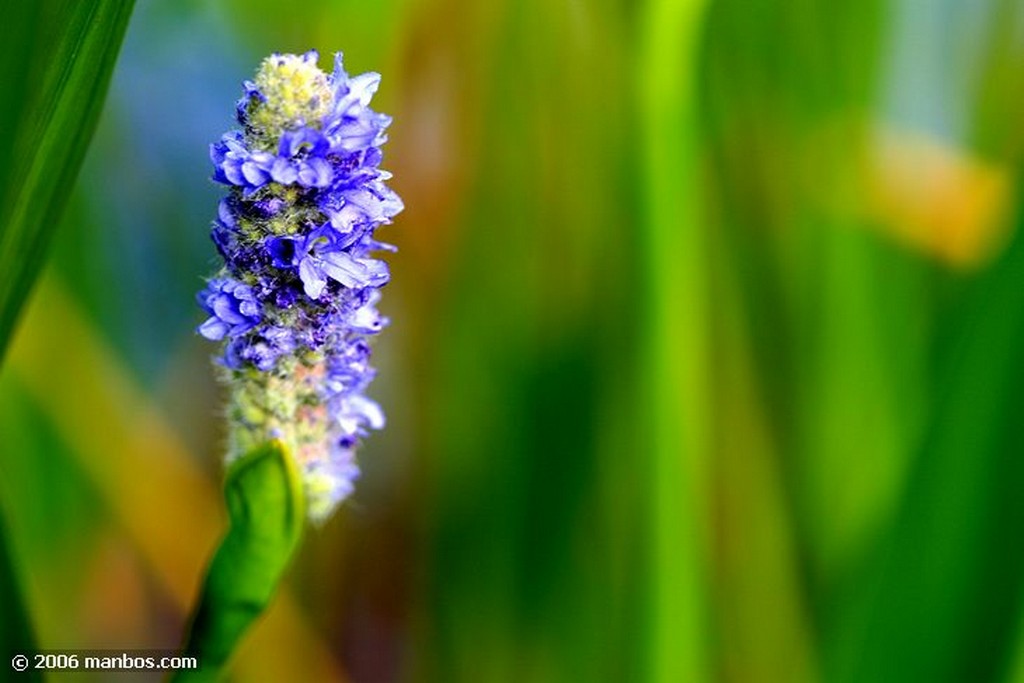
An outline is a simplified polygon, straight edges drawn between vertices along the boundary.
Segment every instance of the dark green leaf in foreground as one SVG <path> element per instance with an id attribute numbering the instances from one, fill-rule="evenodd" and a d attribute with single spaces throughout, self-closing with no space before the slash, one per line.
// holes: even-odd
<path id="1" fill-rule="evenodd" d="M 283 574 L 298 546 L 305 520 L 305 507 L 299 475 L 291 457 L 280 442 L 270 442 L 257 448 L 231 466 L 227 476 L 225 494 L 230 520 L 230 527 L 211 563 L 193 619 L 186 647 L 187 654 L 197 656 L 202 668 L 198 671 L 181 671 L 175 681 L 216 680 L 244 633 L 263 612 L 276 592 Z"/>
<path id="2" fill-rule="evenodd" d="M 20 0 L 4 5 L 0 31 L 0 355 L 2 359 L 14 322 L 34 279 L 40 270 L 47 240 L 63 208 L 99 114 L 118 50 L 132 9 L 133 0 Z M 35 649 L 30 622 L 18 588 L 16 565 L 0 523 L 0 652 L 29 653 Z M 23 680 L 39 680 L 38 672 L 23 674 Z M 8 660 L 6 654 L 3 663 L 5 672 Z"/>
<path id="3" fill-rule="evenodd" d="M 10 555 L 6 537 L 7 533 L 1 518 L 0 521 L 0 661 L 5 668 L 16 654 L 29 655 L 37 649 L 32 630 L 20 592 L 18 578 L 14 572 L 15 566 Z M 23 674 L 19 680 L 30 681 L 43 680 L 37 670 L 31 669 Z"/>
<path id="4" fill-rule="evenodd" d="M 48 241 L 65 204 L 96 123 L 134 0 L 20 0 L 5 4 L 0 30 L 0 211 L 0 352 L 2 356 L 19 310 L 41 266 Z"/>

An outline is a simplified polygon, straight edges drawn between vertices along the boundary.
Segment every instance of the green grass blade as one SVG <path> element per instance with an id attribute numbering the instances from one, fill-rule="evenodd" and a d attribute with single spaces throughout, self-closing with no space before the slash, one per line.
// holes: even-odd
<path id="1" fill-rule="evenodd" d="M 871 593 L 859 618 L 847 622 L 856 626 L 846 634 L 847 642 L 859 643 L 835 680 L 888 682 L 907 681 L 998 681 L 1012 659 L 1018 605 L 1024 592 L 1024 549 L 1019 540 L 1024 521 L 1024 461 L 1020 458 L 1024 424 L 1020 418 L 1024 405 L 1024 318 L 1024 234 L 1018 222 L 1014 244 L 979 281 L 948 333 L 938 379 L 937 404 L 930 432 L 917 459 L 894 530 L 865 586 Z"/>
<path id="2" fill-rule="evenodd" d="M 192 622 L 185 652 L 199 658 L 201 670 L 179 672 L 177 681 L 216 680 L 245 632 L 264 611 L 277 591 L 282 577 L 299 544 L 305 519 L 305 506 L 299 474 L 292 458 L 280 442 L 270 442 L 255 449 L 231 466 L 227 476 L 225 494 L 231 526 L 212 560 Z"/>
<path id="3" fill-rule="evenodd" d="M 0 352 L 2 356 L 21 305 L 40 268 L 49 237 L 61 214 L 97 120 L 134 0 L 96 0 L 85 2 L 62 0 L 40 0 L 36 2 L 16 2 L 4 11 L 4 21 L 0 23 L 0 103 L 0 242 Z"/>
<path id="4" fill-rule="evenodd" d="M 8 547 L 6 528 L 0 518 L 0 616 L 0 661 L 5 669 L 15 654 L 23 654 L 29 656 L 38 649 L 36 645 L 33 632 L 21 594 L 13 560 Z M 23 675 L 25 681 L 39 681 L 43 679 L 38 670 L 31 669 Z"/>

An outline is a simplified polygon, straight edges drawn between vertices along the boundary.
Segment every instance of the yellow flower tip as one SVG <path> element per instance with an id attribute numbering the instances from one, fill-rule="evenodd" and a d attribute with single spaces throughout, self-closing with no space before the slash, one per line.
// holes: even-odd
<path id="1" fill-rule="evenodd" d="M 265 99 L 250 104 L 249 119 L 253 126 L 268 132 L 277 133 L 303 125 L 314 125 L 329 114 L 333 96 L 328 77 L 316 64 L 316 56 L 306 55 L 272 55 L 263 61 L 255 77 L 255 84 Z"/>

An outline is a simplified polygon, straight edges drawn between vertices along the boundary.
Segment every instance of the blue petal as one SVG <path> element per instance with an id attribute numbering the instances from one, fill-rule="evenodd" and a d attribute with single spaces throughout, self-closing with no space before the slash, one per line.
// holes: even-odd
<path id="1" fill-rule="evenodd" d="M 278 183 L 284 185 L 289 185 L 295 182 L 298 176 L 297 172 L 293 165 L 288 160 L 278 157 L 273 163 L 270 173 L 273 180 Z"/>
<path id="2" fill-rule="evenodd" d="M 226 159 L 222 167 L 223 173 L 227 180 L 232 184 L 240 186 L 244 186 L 246 183 L 246 179 L 241 170 L 240 165 L 234 160 Z"/>
<path id="3" fill-rule="evenodd" d="M 207 339 L 213 341 L 218 341 L 224 338 L 229 329 L 228 325 L 216 317 L 210 317 L 196 329 L 198 333 Z"/>
<path id="4" fill-rule="evenodd" d="M 383 260 L 367 258 L 361 258 L 357 261 L 365 267 L 368 276 L 366 284 L 375 287 L 384 285 L 389 281 L 390 275 L 387 263 Z"/>
<path id="5" fill-rule="evenodd" d="M 321 188 L 329 185 L 333 176 L 333 170 L 328 162 L 323 159 L 314 157 L 308 161 L 308 165 L 316 175 L 315 181 L 312 186 Z"/>
<path id="6" fill-rule="evenodd" d="M 241 165 L 241 171 L 246 181 L 254 187 L 258 187 L 266 183 L 269 175 L 255 163 L 251 161 L 247 161 Z"/>
<path id="7" fill-rule="evenodd" d="M 330 252 L 320 255 L 321 267 L 326 274 L 343 285 L 352 288 L 364 286 L 369 284 L 368 278 L 370 274 L 365 265 L 360 263 L 344 252 Z"/>
<path id="8" fill-rule="evenodd" d="M 227 295 L 220 295 L 213 300 L 212 305 L 214 314 L 221 320 L 232 325 L 235 325 L 246 322 L 246 318 L 235 309 L 235 302 L 233 298 Z"/>
<path id="9" fill-rule="evenodd" d="M 301 260 L 299 267 L 299 274 L 300 278 L 303 283 L 305 293 L 312 299 L 318 299 L 326 285 L 326 280 L 323 273 L 314 262 L 312 258 L 307 257 Z"/>
<path id="10" fill-rule="evenodd" d="M 348 82 L 349 92 L 347 97 L 351 98 L 361 106 L 364 107 L 368 106 L 373 96 L 379 88 L 381 77 L 380 73 L 368 72 L 352 78 Z"/>

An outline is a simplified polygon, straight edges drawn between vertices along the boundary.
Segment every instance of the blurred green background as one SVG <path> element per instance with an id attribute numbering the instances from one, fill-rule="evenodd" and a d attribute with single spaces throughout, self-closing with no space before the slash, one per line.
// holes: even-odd
<path id="1" fill-rule="evenodd" d="M 225 518 L 220 496 L 223 398 L 208 361 L 213 349 L 192 332 L 202 317 L 192 297 L 216 264 L 207 229 L 221 191 L 210 182 L 207 145 L 229 127 L 240 84 L 271 51 L 344 50 L 349 71 L 379 70 L 385 78 L 374 105 L 395 118 L 384 160 L 408 209 L 382 237 L 399 246 L 382 306 L 393 322 L 376 346 L 375 396 L 389 413 L 389 426 L 364 444 L 359 490 L 328 524 L 309 533 L 283 593 L 234 659 L 234 681 L 653 682 L 1024 682 L 1024 233 L 1019 229 L 1024 109 L 1024 4 L 1015 0 L 645 0 L 343 0 L 315 2 L 137 0 L 95 136 L 0 374 L 0 501 L 40 648 L 174 647 Z M 78 672 L 51 680 L 104 680 Z"/>

